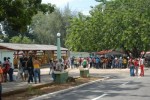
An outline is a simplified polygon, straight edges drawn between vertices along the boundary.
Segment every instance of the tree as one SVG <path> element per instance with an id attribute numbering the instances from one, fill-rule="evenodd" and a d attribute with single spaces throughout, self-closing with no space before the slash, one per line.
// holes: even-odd
<path id="1" fill-rule="evenodd" d="M 32 20 L 32 17 L 37 14 L 38 11 L 42 11 L 44 14 L 53 12 L 54 10 L 54 6 L 50 4 L 41 4 L 41 0 L 1 0 L 0 3 L 0 22 L 3 21 L 5 21 L 7 29 L 9 29 L 5 31 L 9 33 L 10 33 L 10 34 L 7 35 L 12 36 L 13 36 L 15 35 L 11 35 L 10 31 L 15 32 L 16 35 L 20 34 L 21 33 L 23 37 L 24 35 L 24 34 L 27 30 L 27 25 L 30 25 Z"/>
<path id="2" fill-rule="evenodd" d="M 74 13 L 73 15 L 69 7 L 70 6 L 66 6 L 63 10 L 57 9 L 52 13 L 51 14 L 47 14 L 45 15 L 39 12 L 38 14 L 33 17 L 33 19 L 32 23 L 30 27 L 32 28 L 35 41 L 37 43 L 56 45 L 56 35 L 59 31 L 61 34 L 61 46 L 65 47 L 64 46 L 64 45 L 66 34 L 67 33 L 66 30 L 69 25 L 70 27 L 70 23 L 69 20 L 73 18 L 75 15 Z"/>
<path id="3" fill-rule="evenodd" d="M 29 44 L 33 42 L 27 37 L 25 35 L 22 40 L 22 36 L 20 34 L 19 36 L 15 36 L 10 39 L 10 42 L 13 43 L 24 43 Z"/>
<path id="4" fill-rule="evenodd" d="M 99 4 L 99 5 L 92 9 L 91 14 L 86 21 L 86 25 L 84 22 L 84 28 L 83 29 L 83 25 L 77 23 L 83 23 L 79 18 L 74 19 L 71 21 L 71 25 L 68 29 L 68 34 L 66 42 L 66 46 L 69 48 L 73 48 L 71 49 L 77 51 L 83 51 L 78 47 L 81 46 L 85 49 L 83 50 L 89 51 L 94 50 L 92 51 L 97 51 L 105 49 L 112 49 L 121 48 L 130 56 L 132 56 L 128 54 L 131 53 L 133 57 L 138 57 L 140 56 L 142 51 L 146 51 L 150 50 L 150 38 L 149 40 L 150 34 L 150 29 L 148 28 L 150 25 L 150 17 L 149 19 L 150 13 L 150 0 L 115 0 L 111 1 L 107 1 L 106 3 L 107 7 L 106 7 L 104 12 L 101 11 L 103 4 Z M 77 40 L 76 44 L 73 39 L 75 36 L 78 40 Z M 82 39 L 80 40 L 77 38 L 81 38 L 83 36 L 82 38 L 87 38 L 89 39 Z M 78 27 L 75 30 L 74 27 Z M 77 21 L 72 21 L 74 20 L 79 20 Z"/>

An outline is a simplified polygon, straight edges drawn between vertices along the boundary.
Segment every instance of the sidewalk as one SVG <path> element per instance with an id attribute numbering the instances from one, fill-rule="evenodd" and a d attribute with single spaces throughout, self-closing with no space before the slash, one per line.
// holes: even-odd
<path id="1" fill-rule="evenodd" d="M 41 69 L 41 83 L 36 84 L 32 83 L 28 84 L 27 82 L 18 82 L 20 81 L 12 82 L 2 83 L 3 89 L 3 95 L 11 94 L 16 91 L 21 92 L 19 91 L 24 91 L 30 86 L 36 87 L 44 85 L 51 83 L 52 83 L 53 80 L 49 74 L 49 68 L 45 68 Z M 90 75 L 100 77 L 102 77 L 102 74 L 113 73 L 121 73 L 123 72 L 128 73 L 129 71 L 129 69 L 90 69 Z M 68 69 L 69 75 L 70 76 L 75 77 L 79 77 L 80 73 L 79 69 Z"/>

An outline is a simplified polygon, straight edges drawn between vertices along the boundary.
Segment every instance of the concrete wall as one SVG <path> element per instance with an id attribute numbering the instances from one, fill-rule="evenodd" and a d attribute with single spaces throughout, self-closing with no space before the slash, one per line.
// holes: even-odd
<path id="1" fill-rule="evenodd" d="M 4 57 L 10 57 L 10 59 L 9 59 L 13 66 L 13 57 L 14 51 L 2 50 L 0 50 L 0 60 L 3 64 L 4 60 L 3 61 Z"/>

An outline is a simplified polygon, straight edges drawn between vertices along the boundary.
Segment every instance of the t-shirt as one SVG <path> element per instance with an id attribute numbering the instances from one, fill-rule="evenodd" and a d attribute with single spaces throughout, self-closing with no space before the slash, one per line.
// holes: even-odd
<path id="1" fill-rule="evenodd" d="M 135 61 L 134 64 L 135 67 L 138 67 L 138 61 Z"/>
<path id="2" fill-rule="evenodd" d="M 143 65 L 144 63 L 144 59 L 140 59 L 140 65 Z"/>
<path id="3" fill-rule="evenodd" d="M 36 59 L 33 63 L 34 68 L 40 68 L 40 67 L 39 63 Z"/>
<path id="4" fill-rule="evenodd" d="M 83 65 L 87 65 L 87 61 L 85 60 L 83 60 Z"/>
<path id="5" fill-rule="evenodd" d="M 123 59 L 123 63 L 126 64 L 127 62 L 127 60 L 125 59 Z"/>

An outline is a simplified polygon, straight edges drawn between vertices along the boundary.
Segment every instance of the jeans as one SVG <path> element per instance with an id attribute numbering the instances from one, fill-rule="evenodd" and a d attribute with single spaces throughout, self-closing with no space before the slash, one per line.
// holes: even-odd
<path id="1" fill-rule="evenodd" d="M 122 68 L 122 64 L 123 63 L 119 62 L 119 68 Z"/>
<path id="2" fill-rule="evenodd" d="M 99 69 L 99 63 L 96 63 L 96 68 Z"/>
<path id="3" fill-rule="evenodd" d="M 29 67 L 28 70 L 29 77 L 28 78 L 28 83 L 33 82 L 33 68 Z"/>
<path id="4" fill-rule="evenodd" d="M 35 68 L 34 71 L 34 80 L 36 84 L 37 82 L 37 76 L 39 80 L 39 84 L 41 82 L 40 77 L 40 69 L 39 68 Z"/>
<path id="5" fill-rule="evenodd" d="M 15 69 L 10 68 L 8 72 L 9 76 L 9 81 L 12 82 L 13 80 L 13 70 Z"/>

